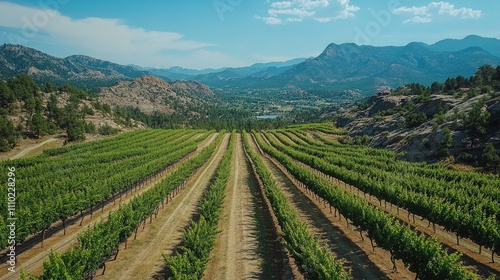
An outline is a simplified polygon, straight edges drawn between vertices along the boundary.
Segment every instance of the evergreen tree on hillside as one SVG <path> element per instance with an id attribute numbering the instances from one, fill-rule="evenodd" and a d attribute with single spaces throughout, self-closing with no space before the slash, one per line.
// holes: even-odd
<path id="1" fill-rule="evenodd" d="M 49 97 L 49 99 L 46 108 L 47 115 L 49 120 L 54 121 L 59 123 L 61 115 L 61 111 L 59 107 L 58 109 L 57 102 L 57 98 L 55 94 L 51 94 Z"/>
<path id="2" fill-rule="evenodd" d="M 443 89 L 443 84 L 442 84 L 438 82 L 433 82 L 431 85 L 430 90 L 431 94 L 436 94 L 440 93 Z"/>
<path id="3" fill-rule="evenodd" d="M 439 145 L 439 150 L 440 154 L 444 156 L 448 156 L 450 155 L 450 151 L 449 150 L 453 145 L 453 137 L 451 133 L 451 130 L 447 127 L 446 126 L 443 130 L 443 138 Z"/>
<path id="4" fill-rule="evenodd" d="M 496 69 L 492 66 L 488 64 L 479 67 L 478 70 L 475 75 L 479 78 L 476 80 L 480 83 L 475 85 L 477 86 L 484 86 L 491 85 L 494 78 L 496 74 Z"/>
<path id="5" fill-rule="evenodd" d="M 499 172 L 500 170 L 500 157 L 492 144 L 488 144 L 485 148 L 482 155 L 484 165 L 486 169 L 490 171 Z"/>
<path id="6" fill-rule="evenodd" d="M 448 78 L 445 82 L 443 87 L 443 91 L 448 92 L 448 93 L 454 91 L 458 89 L 458 85 L 456 79 L 454 78 Z"/>
<path id="7" fill-rule="evenodd" d="M 471 147 L 474 147 L 475 140 L 482 137 L 486 132 L 486 126 L 489 120 L 491 114 L 486 110 L 484 110 L 485 105 L 486 101 L 484 100 L 480 100 L 474 104 L 472 109 L 467 115 L 464 121 L 465 126 L 467 134 L 471 142 Z"/>
<path id="8" fill-rule="evenodd" d="M 44 88 L 44 92 L 47 93 L 51 93 L 55 91 L 55 89 L 53 85 L 51 84 L 53 83 L 47 82 L 46 81 Z"/>
<path id="9" fill-rule="evenodd" d="M 0 117 L 0 152 L 4 152 L 8 151 L 14 147 L 16 143 L 17 133 L 17 132 L 14 126 L 9 120 L 4 117 Z"/>
<path id="10" fill-rule="evenodd" d="M 84 119 L 85 115 L 78 109 L 79 104 L 79 100 L 73 99 L 68 103 L 64 109 L 60 118 L 61 122 L 61 127 L 65 129 L 67 134 L 68 141 L 81 141 L 85 139 L 86 124 Z"/>
<path id="11" fill-rule="evenodd" d="M 12 111 L 12 104 L 16 99 L 14 94 L 10 88 L 7 84 L 0 80 L 0 115 L 4 115 Z"/>
<path id="12" fill-rule="evenodd" d="M 492 85 L 493 89 L 497 91 L 500 91 L 500 65 L 496 67 L 495 74 L 493 78 Z"/>
<path id="13" fill-rule="evenodd" d="M 30 98 L 34 98 L 41 97 L 40 92 L 39 94 L 40 89 L 30 76 L 26 74 L 21 74 L 16 77 L 9 79 L 7 82 L 8 85 L 14 93 L 18 100 L 25 101 Z"/>
<path id="14" fill-rule="evenodd" d="M 38 112 L 33 115 L 33 116 L 29 124 L 29 129 L 33 136 L 37 138 L 48 133 L 48 124 L 46 120 L 41 114 L 42 113 Z"/>

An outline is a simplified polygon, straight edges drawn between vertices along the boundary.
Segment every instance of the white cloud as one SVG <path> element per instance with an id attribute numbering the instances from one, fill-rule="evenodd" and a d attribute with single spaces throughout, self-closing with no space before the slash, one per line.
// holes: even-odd
<path id="1" fill-rule="evenodd" d="M 291 7 L 292 6 L 292 2 L 290 1 L 283 1 L 279 2 L 275 2 L 271 4 L 271 7 L 277 9 L 286 9 Z"/>
<path id="2" fill-rule="evenodd" d="M 415 6 L 409 7 L 403 6 L 394 10 L 393 13 L 397 14 L 401 14 L 406 13 L 414 15 L 427 15 L 429 10 L 428 6 L 416 7 Z"/>
<path id="3" fill-rule="evenodd" d="M 326 23 L 331 21 L 335 19 L 332 17 L 317 17 L 319 18 L 315 18 L 315 20 L 322 23 Z"/>
<path id="4" fill-rule="evenodd" d="M 294 8 L 292 9 L 282 9 L 276 10 L 278 9 L 272 9 L 268 10 L 268 12 L 270 16 L 275 18 L 281 15 L 294 16 L 296 16 L 302 18 L 313 16 L 315 13 L 315 11 L 309 11 L 304 9 Z"/>
<path id="5" fill-rule="evenodd" d="M 273 16 L 265 17 L 256 16 L 254 17 L 260 20 L 263 20 L 266 24 L 273 25 L 277 25 L 282 24 L 282 20 L 279 18 Z"/>
<path id="6" fill-rule="evenodd" d="M 465 7 L 457 8 L 452 4 L 448 2 L 439 1 L 441 2 L 432 2 L 425 6 L 415 6 L 409 7 L 403 6 L 393 10 L 393 14 L 408 14 L 413 16 L 413 17 L 404 21 L 404 23 L 427 23 L 432 21 L 434 17 L 439 16 L 447 16 L 458 17 L 462 19 L 476 19 L 481 17 L 483 11 Z"/>
<path id="7" fill-rule="evenodd" d="M 359 7 L 350 4 L 350 0 L 337 0 L 337 5 L 331 5 L 332 0 L 292 0 L 290 1 L 276 1 L 271 3 L 266 16 L 255 16 L 255 18 L 262 20 L 268 24 L 283 24 L 287 22 L 301 22 L 307 19 L 312 19 L 321 22 L 328 22 L 337 19 L 346 19 L 354 16 L 355 12 L 360 11 Z M 326 16 L 317 14 L 324 14 L 328 13 Z"/>
<path id="8" fill-rule="evenodd" d="M 415 16 L 411 18 L 404 21 L 403 23 L 428 23 L 432 22 L 432 18 L 429 17 Z"/>
<path id="9" fill-rule="evenodd" d="M 30 41 L 46 37 L 50 39 L 51 45 L 70 46 L 92 56 L 101 57 L 120 63 L 131 63 L 141 65 L 152 65 L 160 62 L 171 64 L 168 51 L 184 52 L 186 57 L 192 56 L 200 61 L 200 59 L 218 61 L 231 61 L 227 58 L 223 59 L 222 54 L 206 50 L 214 45 L 209 43 L 186 39 L 183 35 L 175 32 L 153 31 L 128 26 L 118 19 L 114 19 L 90 17 L 81 19 L 73 19 L 54 10 L 37 7 L 30 7 L 8 2 L 0 2 L 0 9 L 2 13 L 0 20 L 0 26 L 14 29 L 16 36 L 10 36 L 14 43 L 26 44 Z"/>
<path id="10" fill-rule="evenodd" d="M 327 7 L 329 4 L 329 0 L 299 0 L 295 1 L 299 6 L 304 8 L 307 9 L 314 9 L 318 7 Z"/>
<path id="11" fill-rule="evenodd" d="M 447 2 L 434 2 L 430 4 L 432 8 L 440 9 L 439 10 L 439 15 L 445 15 L 458 16 L 462 18 L 462 19 L 479 18 L 483 12 L 479 10 L 474 10 L 471 8 L 466 8 L 464 7 L 456 9 L 454 5 Z"/>
<path id="12" fill-rule="evenodd" d="M 350 0 L 339 0 L 340 4 L 342 7 L 343 8 L 339 15 L 334 18 L 335 19 L 346 19 L 352 17 L 354 17 L 355 14 L 354 13 L 360 10 L 360 7 L 353 5 L 351 5 L 349 4 Z"/>

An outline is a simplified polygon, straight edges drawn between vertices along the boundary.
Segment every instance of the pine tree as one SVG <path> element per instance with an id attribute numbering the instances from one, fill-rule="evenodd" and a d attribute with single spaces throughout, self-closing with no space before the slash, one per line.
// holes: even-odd
<path id="1" fill-rule="evenodd" d="M 488 144 L 485 148 L 482 155 L 484 165 L 487 170 L 495 172 L 499 172 L 500 170 L 500 156 L 498 155 L 496 150 L 492 144 Z"/>
<path id="2" fill-rule="evenodd" d="M 439 146 L 440 152 L 443 156 L 448 156 L 450 153 L 449 149 L 453 146 L 453 137 L 449 128 L 447 127 L 446 126 L 443 130 L 443 138 Z"/>
<path id="3" fill-rule="evenodd" d="M 464 121 L 467 134 L 471 142 L 471 147 L 474 147 L 475 141 L 486 133 L 486 125 L 488 122 L 491 115 L 489 112 L 483 109 L 485 105 L 485 100 L 480 100 L 474 104 L 472 109 L 467 115 Z"/>
<path id="4" fill-rule="evenodd" d="M 16 142 L 17 132 L 14 126 L 9 120 L 4 117 L 0 117 L 0 152 L 5 152 L 10 150 L 11 148 L 15 146 Z"/>

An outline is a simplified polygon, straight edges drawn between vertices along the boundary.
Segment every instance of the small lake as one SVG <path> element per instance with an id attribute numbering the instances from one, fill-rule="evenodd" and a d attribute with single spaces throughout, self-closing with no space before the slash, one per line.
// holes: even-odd
<path id="1" fill-rule="evenodd" d="M 270 114 L 268 115 L 264 115 L 256 116 L 257 119 L 275 119 L 282 116 L 281 114 Z"/>

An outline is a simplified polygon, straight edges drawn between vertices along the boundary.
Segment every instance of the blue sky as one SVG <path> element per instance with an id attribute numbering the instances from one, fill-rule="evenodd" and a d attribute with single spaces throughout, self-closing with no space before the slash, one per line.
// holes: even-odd
<path id="1" fill-rule="evenodd" d="M 461 38 L 473 34 L 489 37 L 500 38 L 500 0 L 469 1 L 461 0 L 439 1 L 417 0 L 385 0 L 381 1 L 353 0 L 185 0 L 181 1 L 149 0 L 138 1 L 98 0 L 20 0 L 16 1 L 0 1 L 0 43 L 16 43 L 35 48 L 55 56 L 62 57 L 74 54 L 82 54 L 122 64 L 132 64 L 159 68 L 177 66 L 200 69 L 209 68 L 246 66 L 258 62 L 282 61 L 299 57 L 318 56 L 329 43 L 344 43 L 349 42 L 381 46 L 392 45 L 404 45 L 413 41 L 432 43 L 447 38 Z"/>

